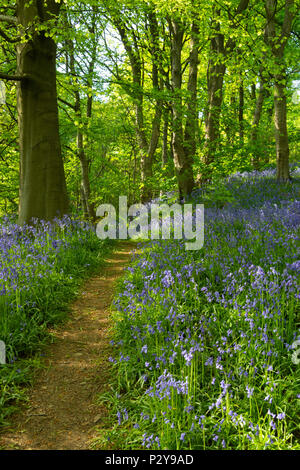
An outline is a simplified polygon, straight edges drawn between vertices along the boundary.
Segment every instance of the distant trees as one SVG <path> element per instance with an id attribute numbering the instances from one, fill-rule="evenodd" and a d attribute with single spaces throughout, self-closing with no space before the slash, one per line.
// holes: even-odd
<path id="1" fill-rule="evenodd" d="M 95 1 L 18 0 L 16 9 L 12 0 L 0 8 L 0 76 L 7 84 L 9 97 L 14 96 L 13 84 L 17 82 L 17 99 L 20 164 L 14 171 L 20 173 L 19 202 L 19 223 L 29 222 L 32 217 L 51 219 L 72 210 L 68 201 L 78 200 L 85 217 L 95 220 L 95 204 L 110 193 L 106 186 L 129 192 L 132 200 L 146 201 L 163 191 L 173 189 L 176 180 L 179 197 L 187 196 L 199 182 L 240 169 L 260 169 L 272 155 L 272 130 L 274 126 L 276 160 L 278 181 L 289 182 L 289 130 L 295 125 L 288 122 L 289 110 L 294 109 L 290 97 L 292 84 L 299 76 L 299 25 L 296 19 L 300 3 L 295 0 L 244 0 L 222 1 L 178 0 L 170 3 L 157 0 Z M 16 150 L 14 114 L 8 104 L 1 109 L 9 114 L 14 126 L 7 126 L 0 142 L 0 167 L 8 160 L 2 154 L 12 141 Z M 109 108 L 111 112 L 108 119 L 103 117 Z M 14 178 L 5 176 L 5 180 L 13 182 Z"/>
<path id="2" fill-rule="evenodd" d="M 207 70 L 207 90 L 208 100 L 205 123 L 205 162 L 207 166 L 213 162 L 219 141 L 220 133 L 220 120 L 223 95 L 223 85 L 228 57 L 233 54 L 236 48 L 236 41 L 234 35 L 230 33 L 228 39 L 225 39 L 225 33 L 221 27 L 221 8 L 213 6 L 212 13 L 212 18 L 210 24 L 210 46 Z M 239 20 L 239 16 L 243 14 L 249 5 L 249 0 L 241 0 L 236 8 L 232 8 L 228 9 L 228 19 L 229 23 L 228 27 L 232 30 L 236 29 Z M 240 105 L 239 112 L 239 117 L 240 127 L 242 124 L 242 115 L 243 109 Z M 240 99 L 243 95 L 243 89 L 241 84 L 239 88 Z M 211 170 L 205 173 L 211 174 Z"/>

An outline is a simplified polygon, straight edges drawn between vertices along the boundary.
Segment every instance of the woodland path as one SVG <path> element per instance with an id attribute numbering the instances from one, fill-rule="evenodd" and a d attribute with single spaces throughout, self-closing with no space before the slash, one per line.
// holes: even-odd
<path id="1" fill-rule="evenodd" d="M 94 439 L 99 436 L 99 428 L 105 430 L 108 414 L 104 406 L 96 402 L 97 396 L 106 390 L 110 372 L 110 365 L 108 358 L 111 353 L 110 316 L 110 307 L 115 289 L 115 283 L 130 260 L 132 251 L 136 248 L 136 244 L 128 242 L 120 242 L 98 274 L 89 279 L 82 288 L 77 300 L 70 307 L 71 311 L 68 321 L 51 333 L 55 334 L 55 342 L 45 348 L 45 368 L 38 372 L 33 384 L 29 391 L 29 406 L 15 414 L 11 420 L 11 427 L 0 435 L 0 449 L 43 450 L 72 450 L 89 449 Z"/>

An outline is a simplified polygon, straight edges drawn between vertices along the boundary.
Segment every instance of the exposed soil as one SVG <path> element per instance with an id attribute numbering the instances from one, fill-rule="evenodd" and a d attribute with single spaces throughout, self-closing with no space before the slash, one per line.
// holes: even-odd
<path id="1" fill-rule="evenodd" d="M 108 413 L 104 405 L 95 403 L 98 395 L 106 390 L 111 371 L 108 358 L 111 353 L 110 307 L 114 292 L 115 281 L 122 275 L 122 271 L 130 259 L 130 252 L 137 247 L 134 243 L 121 242 L 99 274 L 86 281 L 78 298 L 71 306 L 69 321 L 54 331 L 56 341 L 45 349 L 45 369 L 39 371 L 29 392 L 29 406 L 15 414 L 12 419 L 10 428 L 0 435 L 0 448 L 5 449 L 40 450 L 70 450 L 89 449 L 93 440 L 98 436 L 96 428 L 105 428 Z"/>

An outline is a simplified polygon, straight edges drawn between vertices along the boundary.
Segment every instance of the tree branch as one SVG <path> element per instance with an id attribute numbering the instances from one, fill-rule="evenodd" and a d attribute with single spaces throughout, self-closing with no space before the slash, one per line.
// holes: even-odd
<path id="1" fill-rule="evenodd" d="M 13 16 L 1 15 L 0 16 L 0 21 L 7 22 L 15 24 L 17 23 L 17 18 Z"/>
<path id="2" fill-rule="evenodd" d="M 0 73 L 0 79 L 8 80 L 13 81 L 20 81 L 26 78 L 26 77 L 24 74 L 23 76 L 17 75 L 11 75 Z"/>
<path id="3" fill-rule="evenodd" d="M 76 111 L 76 109 L 75 105 L 74 105 L 67 101 L 59 97 L 58 96 L 58 100 L 66 105 Z"/>

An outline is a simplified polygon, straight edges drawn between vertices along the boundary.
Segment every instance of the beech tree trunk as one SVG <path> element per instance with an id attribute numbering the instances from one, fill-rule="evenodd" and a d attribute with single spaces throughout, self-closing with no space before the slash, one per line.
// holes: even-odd
<path id="1" fill-rule="evenodd" d="M 226 69 L 225 60 L 224 36 L 220 31 L 220 22 L 213 20 L 212 25 L 213 35 L 210 45 L 210 51 L 211 57 L 208 64 L 207 77 L 208 102 L 205 123 L 205 134 L 204 157 L 204 161 L 206 165 L 210 165 L 214 160 L 219 141 L 220 133 L 219 125 L 220 121 L 221 108 L 223 97 L 223 82 Z M 204 179 L 210 176 L 211 171 L 209 168 L 206 175 L 204 175 Z M 218 19 L 220 12 L 219 10 L 215 12 Z"/>
<path id="2" fill-rule="evenodd" d="M 208 107 L 207 116 L 205 122 L 205 148 L 204 146 L 205 155 L 204 162 L 208 165 L 214 161 L 214 157 L 218 146 L 220 134 L 220 125 L 219 127 L 220 120 L 221 108 L 223 96 L 223 83 L 225 71 L 226 69 L 225 64 L 210 65 L 208 75 Z"/>
<path id="3" fill-rule="evenodd" d="M 159 140 L 162 109 L 162 102 L 160 98 L 155 98 L 154 115 L 152 121 L 152 126 L 150 136 L 147 135 L 144 123 L 144 95 L 142 79 L 143 65 L 142 66 L 140 47 L 137 41 L 134 29 L 130 30 L 124 22 L 121 11 L 117 15 L 113 14 L 113 21 L 119 33 L 130 62 L 132 77 L 133 90 L 131 93 L 135 103 L 135 112 L 136 134 L 141 156 L 141 165 L 140 163 L 142 185 L 140 199 L 142 203 L 151 200 L 153 193 L 151 182 L 153 161 Z M 160 91 L 161 87 L 159 78 L 160 54 L 159 35 L 157 18 L 154 10 L 150 9 L 147 16 L 149 21 L 150 41 L 152 59 L 152 84 L 154 93 Z"/>
<path id="4" fill-rule="evenodd" d="M 289 147 L 287 127 L 286 87 L 286 77 L 284 59 L 284 50 L 291 32 L 292 24 L 297 12 L 294 8 L 295 0 L 285 0 L 283 17 L 281 20 L 281 27 L 279 32 L 276 24 L 277 0 L 265 0 L 266 23 L 264 40 L 269 47 L 272 54 L 276 71 L 274 75 L 274 110 L 275 136 L 276 146 L 277 168 L 277 180 L 281 182 L 287 182 L 291 179 L 289 169 Z"/>
<path id="5" fill-rule="evenodd" d="M 20 140 L 20 190 L 19 223 L 29 223 L 34 218 L 50 220 L 57 216 L 61 216 L 69 212 L 69 208 L 65 177 L 60 144 L 56 84 L 56 44 L 52 38 L 46 37 L 44 33 L 34 30 L 34 26 L 31 26 L 32 37 L 29 41 L 19 44 L 17 50 L 17 58 L 18 74 L 24 77 L 18 84 L 18 113 Z M 52 0 L 48 0 L 47 6 L 43 4 L 42 12 L 36 5 L 41 2 L 34 1 L 30 7 L 25 6 L 26 0 L 18 0 L 17 19 L 23 30 L 27 29 L 32 21 L 44 22 L 52 15 L 59 15 L 59 4 Z"/>
<path id="6" fill-rule="evenodd" d="M 196 134 L 198 117 L 197 114 L 197 90 L 198 68 L 199 42 L 198 36 L 199 34 L 199 30 L 198 25 L 194 22 L 191 29 L 190 53 L 189 58 L 189 75 L 187 88 L 188 92 L 187 115 L 185 126 L 184 141 L 184 145 L 186 157 L 190 162 L 192 166 L 196 151 Z"/>
<path id="7" fill-rule="evenodd" d="M 219 143 L 220 133 L 220 122 L 221 108 L 223 97 L 223 87 L 224 77 L 226 70 L 226 57 L 230 55 L 236 46 L 234 36 L 230 36 L 226 43 L 224 41 L 224 35 L 221 31 L 220 23 L 219 19 L 220 15 L 220 9 L 214 6 L 214 18 L 212 22 L 212 31 L 213 37 L 211 38 L 210 49 L 211 58 L 208 65 L 207 76 L 208 101 L 205 126 L 204 162 L 208 165 L 214 161 L 217 148 Z M 244 12 L 248 8 L 249 0 L 241 0 L 235 10 L 230 12 L 231 20 L 231 28 L 237 28 L 236 18 Z M 212 169 L 208 168 L 205 175 L 199 175 L 199 180 L 202 181 L 210 178 Z M 243 131 L 240 127 L 240 136 L 243 136 Z"/>
<path id="8" fill-rule="evenodd" d="M 181 61 L 183 42 L 183 32 L 184 30 L 180 21 L 174 18 L 169 20 L 169 24 L 171 33 L 171 68 L 173 95 L 172 107 L 173 123 L 172 144 L 174 164 L 178 183 L 179 195 L 180 199 L 184 196 L 189 195 L 192 191 L 194 187 L 194 177 L 193 173 L 192 160 L 189 152 L 186 153 L 185 148 L 183 128 L 183 116 L 182 93 L 182 66 Z"/>

